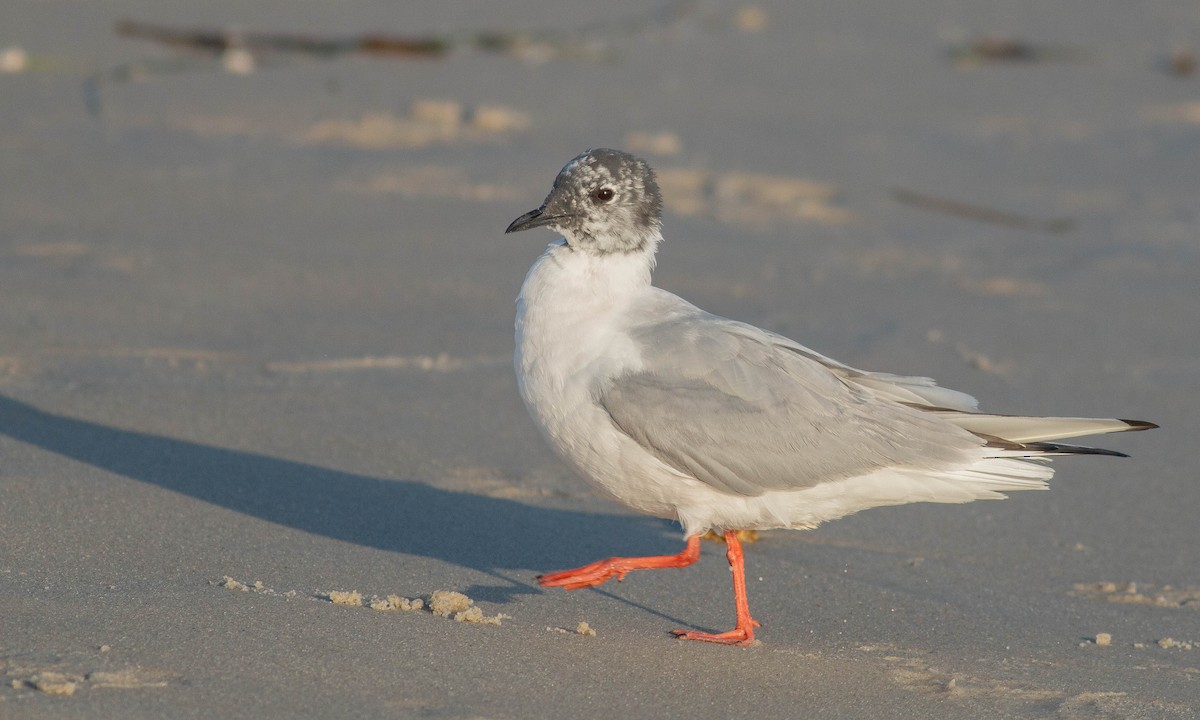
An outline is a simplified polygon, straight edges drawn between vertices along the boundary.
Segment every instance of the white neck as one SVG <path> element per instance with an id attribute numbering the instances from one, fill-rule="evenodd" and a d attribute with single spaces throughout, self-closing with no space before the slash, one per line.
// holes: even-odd
<path id="1" fill-rule="evenodd" d="M 551 297 L 538 298 L 538 303 L 548 302 L 550 307 L 558 307 L 568 312 L 585 313 L 625 307 L 627 301 L 651 284 L 651 274 L 655 264 L 655 252 L 662 237 L 656 233 L 640 252 L 598 254 L 573 248 L 562 238 L 551 244 L 530 269 L 521 292 L 521 301 L 529 302 L 532 296 L 547 294 Z M 568 303 L 571 307 L 563 307 L 561 303 Z"/>
<path id="2" fill-rule="evenodd" d="M 574 249 L 561 239 L 552 244 L 528 272 L 517 303 L 516 334 L 516 360 L 519 377 L 523 377 L 522 394 L 530 403 L 530 393 L 540 392 L 526 383 L 542 387 L 541 394 L 561 391 L 572 375 L 600 362 L 613 372 L 636 365 L 640 360 L 624 331 L 627 313 L 651 291 L 651 273 L 654 263 L 654 250 L 660 237 L 656 236 L 644 252 L 598 255 Z"/>

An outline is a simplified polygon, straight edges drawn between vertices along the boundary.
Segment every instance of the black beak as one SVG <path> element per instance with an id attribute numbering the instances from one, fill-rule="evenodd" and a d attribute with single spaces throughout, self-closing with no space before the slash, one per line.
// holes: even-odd
<path id="1" fill-rule="evenodd" d="M 505 229 L 505 234 L 527 230 L 552 224 L 564 216 L 558 215 L 545 215 L 545 206 L 543 206 L 524 214 L 516 219 Z"/>

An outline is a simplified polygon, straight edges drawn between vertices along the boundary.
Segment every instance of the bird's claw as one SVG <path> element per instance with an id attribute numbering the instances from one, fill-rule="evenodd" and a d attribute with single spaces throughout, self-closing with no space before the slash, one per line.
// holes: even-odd
<path id="1" fill-rule="evenodd" d="M 678 629 L 671 632 L 673 636 L 682 640 L 689 640 L 744 647 L 751 646 L 757 643 L 754 637 L 753 627 L 760 625 L 755 621 L 751 620 L 751 626 L 745 628 L 739 627 L 723 633 L 708 633 Z"/>

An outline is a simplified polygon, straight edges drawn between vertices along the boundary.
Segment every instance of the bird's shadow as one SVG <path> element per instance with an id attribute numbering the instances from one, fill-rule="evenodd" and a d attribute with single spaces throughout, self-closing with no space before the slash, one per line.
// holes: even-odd
<path id="1" fill-rule="evenodd" d="M 607 554 L 645 554 L 677 551 L 679 541 L 668 524 L 650 519 L 533 506 L 511 500 L 440 489 L 418 481 L 370 477 L 244 451 L 231 450 L 150 433 L 133 431 L 47 412 L 26 403 L 0 395 L 0 434 L 95 467 L 291 528 L 388 551 L 431 558 L 488 573 L 499 583 L 464 589 L 474 598 L 494 602 L 507 602 L 515 595 L 538 592 L 532 581 L 537 571 L 557 570 L 597 559 L 582 538 L 585 534 L 603 538 Z"/>

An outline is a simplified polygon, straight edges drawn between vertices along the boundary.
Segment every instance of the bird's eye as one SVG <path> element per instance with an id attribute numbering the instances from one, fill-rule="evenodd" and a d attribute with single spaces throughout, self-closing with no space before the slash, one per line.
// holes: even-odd
<path id="1" fill-rule="evenodd" d="M 592 196 L 595 201 L 602 203 L 606 203 L 612 200 L 615 194 L 611 188 L 604 187 L 593 191 Z"/>

